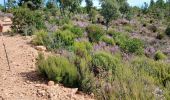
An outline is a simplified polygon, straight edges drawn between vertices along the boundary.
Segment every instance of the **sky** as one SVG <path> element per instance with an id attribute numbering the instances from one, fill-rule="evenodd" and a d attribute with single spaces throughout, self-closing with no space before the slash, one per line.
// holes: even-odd
<path id="1" fill-rule="evenodd" d="M 141 7 L 144 3 L 145 2 L 147 2 L 149 5 L 150 1 L 151 0 L 128 0 L 128 3 L 132 6 L 137 6 Z M 94 6 L 98 7 L 99 5 L 99 4 L 98 0 L 94 0 Z M 3 1 L 5 0 L 0 0 L 0 4 L 4 5 L 3 4 Z M 83 2 L 82 4 L 84 7 L 85 3 L 85 2 Z M 6 1 L 7 1 L 8 0 L 6 0 Z M 155 1 L 156 1 L 157 0 L 155 0 Z"/>

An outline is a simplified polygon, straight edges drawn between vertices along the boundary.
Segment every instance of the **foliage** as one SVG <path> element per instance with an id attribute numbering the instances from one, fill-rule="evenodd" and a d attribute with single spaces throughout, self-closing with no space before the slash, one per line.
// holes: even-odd
<path id="1" fill-rule="evenodd" d="M 126 40 L 126 42 L 125 43 L 120 45 L 122 49 L 126 51 L 127 52 L 131 53 L 142 54 L 143 52 L 143 42 L 141 40 L 134 38 L 135 39 L 130 39 Z"/>
<path id="2" fill-rule="evenodd" d="M 56 8 L 56 4 L 55 4 L 54 0 L 48 0 L 46 4 L 46 6 L 48 9 L 52 9 Z"/>
<path id="3" fill-rule="evenodd" d="M 103 0 L 101 4 L 102 9 L 101 10 L 101 14 L 104 18 L 106 20 L 106 24 L 107 30 L 109 27 L 109 23 L 114 19 L 118 18 L 119 14 L 119 10 L 117 5 L 118 5 L 116 0 Z"/>
<path id="4" fill-rule="evenodd" d="M 86 8 L 88 13 L 91 12 L 93 5 L 93 1 L 91 0 L 85 0 L 86 4 Z"/>
<path id="5" fill-rule="evenodd" d="M 88 38 L 89 38 L 91 42 L 99 42 L 101 38 L 105 33 L 103 27 L 99 25 L 91 25 L 87 26 L 86 30 L 88 33 Z"/>
<path id="6" fill-rule="evenodd" d="M 89 13 L 90 21 L 92 21 L 93 24 L 95 22 L 95 18 L 98 12 L 96 11 L 98 10 L 92 9 L 91 10 Z"/>
<path id="7" fill-rule="evenodd" d="M 79 78 L 80 90 L 84 91 L 82 92 L 90 93 L 94 92 L 95 86 L 95 80 L 93 74 L 94 73 L 91 73 L 89 69 L 90 61 L 90 60 L 85 59 L 78 57 L 77 58 L 75 61 L 75 64 L 77 67 L 79 74 L 80 80 Z"/>
<path id="8" fill-rule="evenodd" d="M 43 55 L 41 54 L 40 53 L 38 59 L 37 63 L 37 67 L 40 73 L 48 78 L 48 79 L 53 80 L 56 82 L 61 83 L 62 83 L 67 86 L 76 86 L 78 81 L 78 74 L 77 69 L 74 65 L 69 62 L 67 58 L 54 56 L 49 56 L 49 57 L 45 59 Z"/>
<path id="9" fill-rule="evenodd" d="M 102 39 L 102 41 L 109 45 L 115 45 L 115 42 L 113 38 L 109 38 L 108 36 L 103 36 Z"/>
<path id="10" fill-rule="evenodd" d="M 168 35 L 170 38 L 170 24 L 166 29 L 165 31 L 166 35 Z"/>
<path id="11" fill-rule="evenodd" d="M 59 48 L 68 48 L 68 47 L 73 45 L 74 43 L 75 35 L 71 32 L 68 30 L 61 31 L 59 30 L 53 34 L 51 38 L 50 48 L 54 49 Z"/>
<path id="12" fill-rule="evenodd" d="M 59 30 L 56 32 L 52 33 L 48 33 L 44 31 L 40 30 L 41 31 L 38 31 L 34 34 L 36 35 L 33 40 L 33 43 L 37 45 L 44 45 L 49 49 L 53 49 L 64 48 L 68 48 L 74 44 L 75 35 L 71 32 L 69 30 L 65 30 L 63 31 Z"/>
<path id="13" fill-rule="evenodd" d="M 163 53 L 161 51 L 157 51 L 155 54 L 155 60 L 163 60 L 167 58 L 167 56 Z"/>
<path id="14" fill-rule="evenodd" d="M 33 38 L 32 43 L 35 45 L 48 45 L 49 43 L 49 37 L 47 32 L 43 30 L 38 30 L 40 31 L 37 31 L 34 33 L 35 37 Z"/>
<path id="15" fill-rule="evenodd" d="M 44 19 L 41 13 L 42 12 L 36 11 L 32 11 L 26 8 L 16 8 L 18 9 L 14 9 L 12 13 L 13 13 L 14 16 L 13 21 L 13 25 L 12 27 L 15 32 L 20 33 L 24 35 L 32 35 L 34 30 L 37 29 L 42 29 L 46 28 L 44 24 Z M 25 13 L 26 12 L 28 13 Z"/>
<path id="16" fill-rule="evenodd" d="M 154 78 L 155 82 L 161 84 L 162 86 L 166 86 L 166 82 L 169 81 L 170 81 L 169 78 L 170 73 L 169 71 L 170 65 L 167 63 L 160 61 L 155 61 L 151 59 L 147 58 L 139 58 L 137 59 L 132 62 L 134 70 L 134 71 L 139 72 L 142 74 L 143 72 L 143 74 L 147 74 L 152 77 Z"/>
<path id="17" fill-rule="evenodd" d="M 92 69 L 95 76 L 99 76 L 102 77 L 107 78 L 107 75 L 109 74 L 106 74 L 106 77 L 104 73 L 106 72 L 112 75 L 116 74 L 115 73 L 115 70 L 118 65 L 119 59 L 119 58 L 114 57 L 110 54 L 105 52 L 99 52 L 95 53 L 92 57 Z"/>
<path id="18" fill-rule="evenodd" d="M 81 42 L 75 42 L 74 44 L 74 48 L 75 54 L 82 58 L 85 58 L 87 61 L 89 57 L 90 59 L 90 54 L 89 56 L 91 49 L 92 51 L 92 47 L 91 43 L 83 41 L 79 41 Z"/>
<path id="19" fill-rule="evenodd" d="M 25 5 L 29 8 L 33 10 L 42 8 L 44 4 L 44 0 L 19 0 L 19 1 L 18 5 L 21 6 Z"/>
<path id="20" fill-rule="evenodd" d="M 83 36 L 84 32 L 85 31 L 81 28 L 77 26 L 73 26 L 70 30 L 71 30 L 71 32 L 75 34 L 78 39 L 79 36 L 79 38 Z"/>
<path id="21" fill-rule="evenodd" d="M 116 44 L 120 46 L 124 44 L 126 41 L 127 39 L 128 41 L 128 37 L 129 38 L 127 34 L 119 33 L 121 32 L 110 31 L 109 33 L 113 38 L 115 40 Z"/>

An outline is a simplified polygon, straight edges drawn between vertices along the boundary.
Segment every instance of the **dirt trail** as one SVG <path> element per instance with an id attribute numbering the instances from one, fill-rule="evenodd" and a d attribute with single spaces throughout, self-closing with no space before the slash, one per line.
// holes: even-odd
<path id="1" fill-rule="evenodd" d="M 3 36 L 9 58 L 11 68 L 11 72 L 9 70 L 6 58 L 5 53 L 2 42 L 2 36 L 0 36 L 0 100 L 90 100 L 92 99 L 88 96 L 83 94 L 76 94 L 77 89 L 74 89 L 66 88 L 62 86 L 57 84 L 52 86 L 48 86 L 46 81 L 41 78 L 40 77 L 36 71 L 35 64 L 36 60 L 35 60 L 38 54 L 36 50 L 29 44 L 31 40 L 30 36 L 26 38 L 21 36 L 12 36 L 14 37 L 7 36 Z"/>

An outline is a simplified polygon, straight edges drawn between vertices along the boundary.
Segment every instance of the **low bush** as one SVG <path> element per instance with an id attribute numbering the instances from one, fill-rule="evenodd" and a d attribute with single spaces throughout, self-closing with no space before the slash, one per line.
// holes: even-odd
<path id="1" fill-rule="evenodd" d="M 74 44 L 74 48 L 75 54 L 79 56 L 80 57 L 88 59 L 90 57 L 90 53 L 92 49 L 92 47 L 91 43 L 83 41 L 79 42 L 75 42 Z"/>
<path id="2" fill-rule="evenodd" d="M 40 54 L 39 55 L 37 63 L 37 67 L 39 72 L 50 80 L 52 80 L 59 83 L 62 83 L 67 86 L 77 86 L 78 82 L 78 74 L 77 69 L 74 65 L 69 62 L 67 58 L 54 56 L 50 56 L 45 59 L 44 55 Z"/>
<path id="3" fill-rule="evenodd" d="M 110 38 L 106 36 L 103 36 L 101 40 L 107 44 L 110 45 L 115 45 L 115 42 L 113 38 Z"/>
<path id="4" fill-rule="evenodd" d="M 167 56 L 163 53 L 160 51 L 158 51 L 155 53 L 155 57 L 154 55 L 155 60 L 163 60 L 167 58 Z"/>
<path id="5" fill-rule="evenodd" d="M 90 60 L 85 59 L 80 57 L 77 57 L 76 61 L 75 59 L 75 64 L 77 67 L 79 74 L 79 84 L 80 88 L 78 88 L 84 92 L 89 93 L 90 93 L 94 92 L 95 88 L 95 81 L 93 73 L 90 72 L 89 68 L 90 64 Z"/>
<path id="6" fill-rule="evenodd" d="M 142 41 L 138 39 L 134 38 L 135 39 L 129 39 L 124 42 L 125 43 L 120 45 L 122 49 L 126 52 L 138 54 L 142 54 L 143 52 L 143 48 L 144 46 Z"/>
<path id="7" fill-rule="evenodd" d="M 125 34 L 118 32 L 113 32 L 112 35 L 113 39 L 115 40 L 116 44 L 120 46 L 124 44 L 128 39 L 130 37 L 126 34 Z M 111 33 L 110 32 L 110 34 L 111 34 Z"/>
<path id="8" fill-rule="evenodd" d="M 133 30 L 132 26 L 128 25 L 127 25 L 123 27 L 125 28 L 124 29 L 125 31 L 130 33 L 134 31 Z"/>
<path id="9" fill-rule="evenodd" d="M 35 45 L 46 45 L 44 46 L 48 45 L 49 41 L 49 37 L 47 32 L 43 30 L 38 30 L 40 31 L 37 31 L 34 33 L 35 37 L 33 38 L 32 43 Z"/>
<path id="10" fill-rule="evenodd" d="M 71 30 L 71 32 L 75 34 L 77 38 L 79 38 L 83 36 L 84 30 L 81 28 L 77 26 L 73 26 L 70 30 Z"/>
<path id="11" fill-rule="evenodd" d="M 168 35 L 170 38 L 170 24 L 166 29 L 165 31 L 166 35 Z"/>
<path id="12" fill-rule="evenodd" d="M 99 25 L 89 25 L 89 27 L 88 25 L 86 29 L 88 33 L 88 37 L 91 42 L 99 42 L 101 38 L 105 33 L 103 27 Z"/>
<path id="13" fill-rule="evenodd" d="M 52 34 L 50 38 L 51 42 L 48 46 L 48 47 L 52 49 L 63 48 L 68 48 L 74 44 L 75 35 L 70 31 L 68 30 L 61 31 L 59 29 L 57 32 L 53 33 L 53 36 Z"/>
<path id="14" fill-rule="evenodd" d="M 140 73 L 139 75 L 143 74 L 148 75 L 154 78 L 154 80 L 155 84 L 159 84 L 163 86 L 166 86 L 166 84 L 169 80 L 170 82 L 170 77 L 169 79 L 170 73 L 170 65 L 168 63 L 160 61 L 155 61 L 151 59 L 143 57 L 141 58 L 142 57 L 135 59 L 137 58 L 135 58 L 132 63 L 132 66 L 134 67 L 132 67 L 135 72 L 133 73 Z"/>
<path id="15" fill-rule="evenodd" d="M 54 49 L 63 48 L 67 48 L 71 47 L 74 43 L 75 35 L 71 32 L 68 30 L 63 30 L 65 31 L 58 30 L 57 32 L 51 33 L 47 33 L 46 31 L 40 30 L 41 31 L 37 31 L 35 34 L 35 36 L 33 40 L 33 43 L 37 45 L 43 45 L 47 47 L 49 49 Z"/>
<path id="16" fill-rule="evenodd" d="M 102 77 L 104 78 L 113 77 L 114 73 L 115 75 L 115 70 L 118 65 L 120 60 L 119 57 L 115 57 L 110 54 L 111 53 L 102 52 L 99 52 L 95 53 L 92 57 L 92 69 L 95 76 L 98 76 L 102 78 Z M 105 74 L 108 73 L 110 74 Z M 108 75 L 110 76 L 107 76 Z"/>

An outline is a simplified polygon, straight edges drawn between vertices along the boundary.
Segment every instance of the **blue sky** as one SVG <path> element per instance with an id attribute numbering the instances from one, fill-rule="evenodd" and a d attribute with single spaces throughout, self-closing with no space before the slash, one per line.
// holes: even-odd
<path id="1" fill-rule="evenodd" d="M 128 0 L 128 3 L 132 6 L 139 6 L 139 7 L 143 5 L 144 2 L 150 3 L 150 0 Z M 94 0 L 94 4 L 95 6 L 99 6 L 99 4 L 98 0 Z M 5 0 L 0 0 L 0 4 L 3 4 L 3 1 Z M 85 3 L 84 1 L 82 5 L 85 5 Z M 7 1 L 8 0 L 6 0 L 6 1 Z M 155 1 L 156 1 L 157 0 L 155 0 Z"/>

